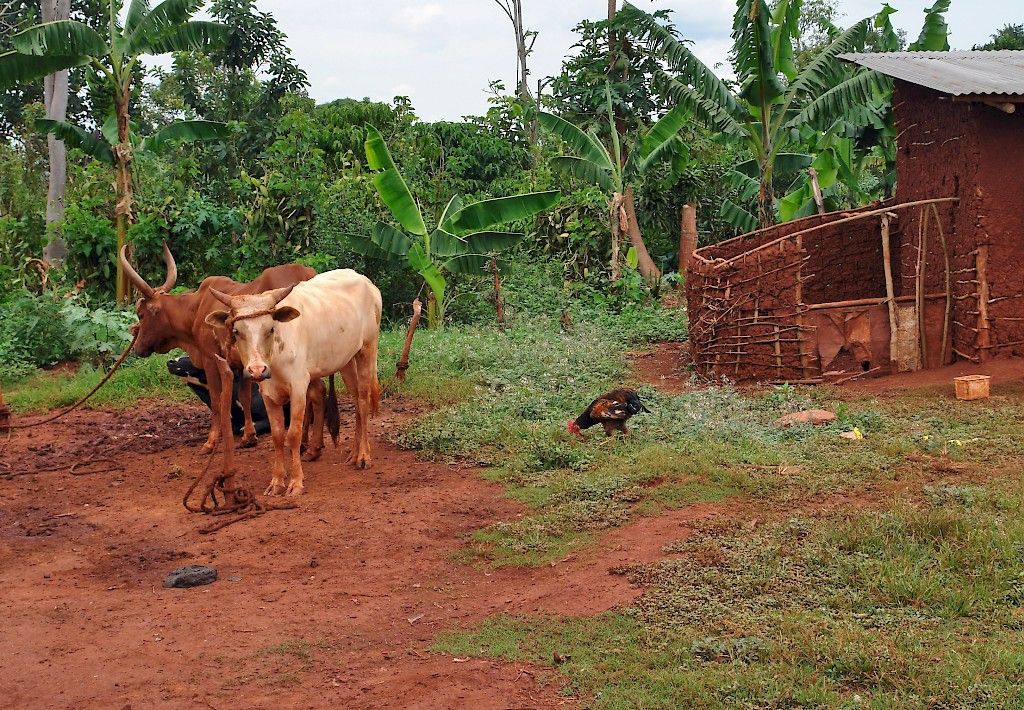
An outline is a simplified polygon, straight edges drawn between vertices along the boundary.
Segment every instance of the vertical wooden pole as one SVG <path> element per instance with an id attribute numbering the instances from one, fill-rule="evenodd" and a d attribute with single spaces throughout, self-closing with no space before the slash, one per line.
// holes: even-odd
<path id="1" fill-rule="evenodd" d="M 803 239 L 802 235 L 797 235 L 796 241 L 798 256 L 800 260 L 796 272 L 796 277 L 795 300 L 796 301 L 798 333 L 797 343 L 800 353 L 801 370 L 803 378 L 808 378 L 808 371 L 809 367 L 808 352 L 804 342 L 805 331 L 804 328 L 804 315 L 805 305 L 803 302 L 802 273 L 804 252 L 802 243 Z"/>
<path id="2" fill-rule="evenodd" d="M 881 234 L 883 257 L 883 264 L 886 288 L 886 295 L 889 315 L 890 333 L 890 365 L 895 371 L 899 371 L 898 344 L 898 328 L 897 311 L 891 261 L 890 226 L 890 217 L 887 213 L 881 216 Z"/>
<path id="3" fill-rule="evenodd" d="M 680 274 L 685 274 L 692 260 L 692 256 L 697 247 L 698 237 L 696 215 L 696 206 L 691 203 L 683 205 L 681 213 L 680 243 L 678 260 L 679 264 L 678 269 Z"/>
<path id="4" fill-rule="evenodd" d="M 403 348 L 400 359 L 396 365 L 395 379 L 400 382 L 404 382 L 407 370 L 409 366 L 409 356 L 416 329 L 420 320 L 422 305 L 420 300 L 417 297 L 412 303 L 413 313 L 408 328 Z"/>
<path id="5" fill-rule="evenodd" d="M 978 284 L 978 301 L 979 305 L 977 347 L 979 360 L 984 361 L 989 360 L 991 347 L 991 336 L 989 316 L 989 309 L 990 291 L 987 279 L 988 245 L 980 245 L 976 255 L 976 268 Z"/>
<path id="6" fill-rule="evenodd" d="M 493 275 L 493 289 L 496 308 L 496 317 L 499 327 L 504 327 L 504 309 L 501 294 L 498 263 L 497 265 L 496 256 L 492 256 L 490 265 Z"/>
<path id="7" fill-rule="evenodd" d="M 927 339 L 925 315 L 925 281 L 927 261 L 927 240 L 928 236 L 927 225 L 929 214 L 926 207 L 922 207 L 919 217 L 919 226 L 918 255 L 916 279 L 915 301 L 916 305 L 919 334 L 920 361 L 922 369 L 929 369 L 929 364 L 927 354 Z"/>
<path id="8" fill-rule="evenodd" d="M 951 257 L 940 216 L 936 206 L 933 202 L 929 207 L 934 217 L 939 234 L 944 258 L 946 304 L 944 314 L 942 342 L 939 366 L 946 365 L 946 359 L 949 346 L 953 303 Z"/>

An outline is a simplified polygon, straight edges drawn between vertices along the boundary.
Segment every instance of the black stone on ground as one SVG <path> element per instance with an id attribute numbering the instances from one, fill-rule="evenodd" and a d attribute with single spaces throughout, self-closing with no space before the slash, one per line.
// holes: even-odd
<path id="1" fill-rule="evenodd" d="M 201 565 L 190 565 L 173 570 L 168 574 L 162 585 L 167 588 L 188 588 L 210 584 L 217 580 L 218 576 L 217 570 L 213 567 Z"/>

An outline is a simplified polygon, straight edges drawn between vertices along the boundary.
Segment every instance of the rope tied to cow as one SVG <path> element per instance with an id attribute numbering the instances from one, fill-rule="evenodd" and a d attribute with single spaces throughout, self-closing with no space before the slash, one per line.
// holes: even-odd
<path id="1" fill-rule="evenodd" d="M 36 421 L 21 423 L 5 423 L 0 427 L 0 431 L 7 431 L 31 428 L 55 421 L 73 412 L 87 401 L 99 391 L 113 376 L 130 354 L 139 336 L 139 330 L 135 329 L 130 343 L 97 385 L 90 390 L 87 394 L 65 409 L 57 413 Z"/>
<path id="2" fill-rule="evenodd" d="M 224 323 L 224 328 L 226 332 L 224 339 L 228 349 L 235 346 L 236 339 L 234 333 L 234 325 L 237 321 L 251 319 L 268 315 L 273 315 L 277 309 L 277 305 L 266 308 L 257 310 L 247 313 L 231 315 Z"/>
<path id="3" fill-rule="evenodd" d="M 132 333 L 132 339 L 110 369 L 95 387 L 70 406 L 63 410 L 40 420 L 22 423 L 10 423 L 10 411 L 0 395 L 0 432 L 5 432 L 6 436 L 0 450 L 0 456 L 6 455 L 7 448 L 15 430 L 29 429 L 58 420 L 76 410 L 93 396 L 111 379 L 127 358 L 132 351 L 139 335 L 139 331 L 136 327 Z M 72 475 L 83 475 L 90 473 L 106 472 L 108 470 L 119 470 L 114 468 L 98 471 L 75 472 L 76 464 L 72 469 Z M 4 476 L 8 480 L 16 475 L 24 475 L 21 473 L 14 473 L 10 471 L 10 464 L 3 462 L 9 470 Z M 80 462 L 86 465 L 106 459 L 97 459 L 94 461 Z"/>

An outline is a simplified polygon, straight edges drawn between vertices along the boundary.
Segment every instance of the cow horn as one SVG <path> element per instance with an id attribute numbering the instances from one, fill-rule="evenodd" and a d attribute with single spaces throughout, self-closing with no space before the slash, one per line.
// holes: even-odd
<path id="1" fill-rule="evenodd" d="M 174 287 L 177 277 L 177 270 L 175 260 L 165 240 L 163 243 L 163 253 L 167 274 L 164 284 L 158 290 L 164 292 L 168 292 Z"/>
<path id="2" fill-rule="evenodd" d="M 129 262 L 126 256 L 127 245 L 123 245 L 119 253 L 119 261 L 127 277 L 144 296 L 146 298 L 151 298 L 154 294 L 154 290 L 136 271 Z"/>
<path id="3" fill-rule="evenodd" d="M 230 308 L 231 308 L 232 304 L 231 296 L 220 291 L 214 288 L 211 288 L 210 291 L 214 297 L 218 299 L 222 303 Z"/>
<path id="4" fill-rule="evenodd" d="M 271 291 L 266 295 L 270 295 L 273 299 L 273 305 L 275 306 L 281 302 L 285 298 L 289 295 L 297 284 L 292 284 L 292 285 Z"/>

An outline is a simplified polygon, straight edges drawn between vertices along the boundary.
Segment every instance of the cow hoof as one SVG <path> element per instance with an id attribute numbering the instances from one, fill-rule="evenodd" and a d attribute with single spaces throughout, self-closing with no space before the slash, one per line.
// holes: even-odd
<path id="1" fill-rule="evenodd" d="M 285 490 L 284 485 L 279 483 L 271 482 L 264 492 L 264 495 L 269 496 L 280 496 L 284 494 Z"/>
<path id="2" fill-rule="evenodd" d="M 203 444 L 200 450 L 200 455 L 210 455 L 214 452 L 215 444 L 207 442 L 207 443 Z"/>
<path id="3" fill-rule="evenodd" d="M 367 458 L 360 458 L 355 461 L 355 468 L 362 470 L 369 469 L 371 465 L 371 459 Z"/>
<path id="4" fill-rule="evenodd" d="M 293 483 L 289 485 L 289 486 L 285 494 L 286 496 L 291 497 L 295 497 L 300 496 L 304 494 L 304 488 L 303 484 L 299 483 Z"/>
<path id="5" fill-rule="evenodd" d="M 245 437 L 238 443 L 238 448 L 252 448 L 256 446 L 258 442 L 258 438 L 255 434 L 250 437 Z"/>
<path id="6" fill-rule="evenodd" d="M 315 450 L 307 450 L 302 456 L 302 461 L 307 462 L 311 462 L 320 459 L 322 453 L 322 449 L 317 449 Z"/>

